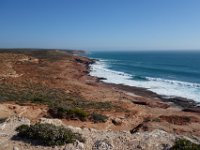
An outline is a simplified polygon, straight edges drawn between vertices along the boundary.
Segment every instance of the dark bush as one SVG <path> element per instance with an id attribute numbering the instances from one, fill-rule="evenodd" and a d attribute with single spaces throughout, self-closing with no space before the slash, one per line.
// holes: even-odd
<path id="1" fill-rule="evenodd" d="M 42 98 L 36 97 L 31 100 L 32 103 L 36 103 L 43 104 L 48 103 L 48 101 Z"/>
<path id="2" fill-rule="evenodd" d="M 74 133 L 70 130 L 65 128 L 62 126 L 57 126 L 50 124 L 36 124 L 34 125 L 29 126 L 25 125 L 20 126 L 15 130 L 19 133 L 17 135 L 22 138 L 27 139 L 34 140 L 38 141 L 38 144 L 49 146 L 62 145 L 69 143 L 73 143 L 76 139 L 82 142 L 84 142 L 84 140 L 80 134 Z"/>
<path id="3" fill-rule="evenodd" d="M 194 143 L 191 142 L 191 141 L 184 139 L 177 139 L 173 147 L 169 149 L 172 150 L 200 150 L 200 145 L 198 145 Z"/>
<path id="4" fill-rule="evenodd" d="M 18 131 L 18 136 L 22 137 L 26 137 L 27 134 L 30 134 L 28 133 L 29 129 L 29 126 L 27 125 L 22 125 L 16 128 L 17 133 Z"/>
<path id="5" fill-rule="evenodd" d="M 94 114 L 91 114 L 90 120 L 96 123 L 101 122 L 105 123 L 108 119 L 108 117 L 104 115 L 96 113 L 92 113 Z"/>
<path id="6" fill-rule="evenodd" d="M 91 108 L 99 109 L 104 110 L 112 109 L 114 107 L 111 102 L 92 102 L 88 104 Z"/>
<path id="7" fill-rule="evenodd" d="M 107 101 L 103 102 L 95 102 L 97 101 L 93 102 L 84 100 L 86 101 L 81 100 L 83 101 L 78 100 L 80 101 L 74 101 L 73 105 L 79 108 L 88 109 L 93 109 L 104 110 L 108 110 L 123 111 L 128 111 L 128 110 L 116 105 L 111 102 Z"/>
<path id="8" fill-rule="evenodd" d="M 0 123 L 4 123 L 7 119 L 8 118 L 0 118 Z"/>
<path id="9" fill-rule="evenodd" d="M 88 117 L 88 113 L 81 109 L 77 108 L 72 108 L 68 109 L 61 107 L 55 107 L 50 109 L 49 108 L 49 113 L 52 117 L 57 118 L 64 119 L 62 118 L 69 119 L 80 119 L 81 121 L 85 121 L 87 118 Z"/>
<path id="10" fill-rule="evenodd" d="M 70 116 L 72 117 L 70 118 L 77 118 L 83 121 L 85 121 L 87 119 L 88 115 L 88 113 L 83 110 L 76 108 L 75 109 L 71 109 L 66 113 Z"/>

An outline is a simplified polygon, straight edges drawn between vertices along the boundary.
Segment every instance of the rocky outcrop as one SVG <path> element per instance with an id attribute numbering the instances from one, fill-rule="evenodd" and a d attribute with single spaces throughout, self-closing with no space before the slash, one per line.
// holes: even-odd
<path id="1" fill-rule="evenodd" d="M 45 123 L 52 124 L 58 126 L 59 126 L 63 125 L 62 121 L 58 119 L 52 119 L 44 118 L 40 118 L 39 122 L 41 123 Z"/>
<path id="2" fill-rule="evenodd" d="M 129 132 L 112 132 L 98 131 L 92 132 L 94 131 L 89 131 L 87 132 L 83 130 L 84 135 L 87 136 L 87 140 L 85 144 L 85 148 L 87 149 L 98 150 L 113 150 L 132 149 L 137 150 L 141 149 L 150 150 L 159 150 L 167 147 L 171 147 L 173 144 L 176 138 L 176 136 L 167 133 L 167 132 L 160 130 L 156 130 L 152 132 L 142 132 L 131 135 Z"/>
<path id="3" fill-rule="evenodd" d="M 5 149 L 3 150 L 7 149 L 11 149 L 12 145 L 10 144 L 11 142 L 11 140 L 10 140 L 16 133 L 15 129 L 19 126 L 23 124 L 30 125 L 30 120 L 26 118 L 15 116 L 13 116 L 9 118 L 0 124 L 0 150 Z M 14 149 L 16 149 L 17 150 L 15 144 L 13 148 Z"/>
<path id="4" fill-rule="evenodd" d="M 133 134 L 127 131 L 112 131 L 98 130 L 86 128 L 82 128 L 70 126 L 65 125 L 65 127 L 73 131 L 73 132 L 80 133 L 86 139 L 85 143 L 79 142 L 81 141 L 76 141 L 72 144 L 67 144 L 63 146 L 57 146 L 53 148 L 54 149 L 73 150 L 124 150 L 128 149 L 133 150 L 142 150 L 140 149 L 149 150 L 157 150 L 168 149 L 173 145 L 176 138 L 180 138 L 180 135 L 171 134 L 166 132 L 162 130 L 157 129 L 150 132 L 149 131 L 145 132 L 137 132 Z M 24 124 L 30 125 L 30 121 L 25 118 L 15 116 L 8 118 L 5 122 L 0 124 L 1 129 L 0 140 L 0 149 L 26 149 L 37 150 L 44 149 L 43 146 L 38 146 L 28 145 L 20 141 L 14 141 L 10 140 L 12 136 L 16 134 L 15 129 L 17 126 Z M 62 125 L 62 121 L 58 119 L 51 119 L 41 118 L 39 123 L 51 123 L 55 125 Z M 192 141 L 193 139 L 186 137 L 181 137 L 181 138 L 185 138 Z M 47 149 L 52 149 L 51 147 L 45 147 Z M 196 140 L 195 142 L 200 142 Z"/>

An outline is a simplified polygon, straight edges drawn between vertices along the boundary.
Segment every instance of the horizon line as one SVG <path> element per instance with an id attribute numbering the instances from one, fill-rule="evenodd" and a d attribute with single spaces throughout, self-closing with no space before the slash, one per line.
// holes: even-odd
<path id="1" fill-rule="evenodd" d="M 12 48 L 8 48 L 0 47 L 0 50 L 4 49 L 6 50 L 17 49 L 15 50 L 20 49 L 24 49 L 24 50 L 26 49 L 29 50 L 27 49 L 41 50 L 39 49 L 44 50 L 73 50 L 71 51 L 75 50 L 88 51 L 109 51 L 107 52 L 112 51 L 128 51 L 126 52 L 131 51 L 200 51 L 200 49 L 104 49 L 106 48 L 100 49 L 87 49 L 71 48 L 38 48 L 28 47 L 30 48 L 26 47 L 20 48 L 15 47 L 17 48 L 10 47 Z"/>

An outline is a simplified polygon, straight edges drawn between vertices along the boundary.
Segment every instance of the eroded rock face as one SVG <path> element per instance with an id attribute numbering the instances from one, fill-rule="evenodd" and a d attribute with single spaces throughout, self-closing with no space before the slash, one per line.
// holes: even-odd
<path id="1" fill-rule="evenodd" d="M 155 130 L 151 132 L 138 132 L 134 134 L 132 134 L 129 132 L 123 132 L 117 131 L 119 132 L 94 130 L 85 128 L 83 129 L 70 126 L 66 126 L 66 127 L 72 129 L 70 130 L 76 131 L 81 134 L 86 138 L 86 142 L 81 144 L 85 145 L 84 146 L 84 149 L 89 150 L 124 150 L 122 149 L 138 150 L 142 149 L 149 150 L 156 150 L 165 149 L 171 147 L 178 136 L 171 134 L 161 130 Z M 74 149 L 75 150 L 75 146 Z"/>
<path id="2" fill-rule="evenodd" d="M 13 149 L 11 144 L 10 145 L 11 140 L 10 140 L 16 133 L 15 129 L 19 126 L 24 124 L 29 125 L 30 125 L 30 120 L 26 118 L 23 117 L 13 116 L 5 120 L 5 122 L 2 122 L 0 125 L 0 150 L 2 149 L 6 150 L 8 149 L 12 149 L 18 150 L 16 149 L 19 148 L 14 145 Z"/>
<path id="3" fill-rule="evenodd" d="M 168 149 L 174 144 L 175 139 L 181 137 L 177 135 L 168 133 L 162 130 L 154 130 L 150 132 L 149 131 L 143 132 L 137 132 L 133 134 L 127 131 L 112 131 L 98 130 L 85 128 L 81 128 L 70 126 L 64 125 L 64 127 L 70 129 L 74 132 L 79 133 L 86 139 L 85 143 L 79 142 L 81 141 L 76 141 L 72 144 L 67 144 L 63 146 L 57 146 L 52 149 L 72 150 L 128 150 L 155 150 Z M 5 122 L 0 124 L 1 129 L 0 130 L 0 149 L 12 149 L 16 147 L 20 149 L 24 149 L 39 150 L 44 149 L 43 146 L 26 145 L 28 144 L 21 141 L 11 141 L 12 136 L 16 134 L 15 129 L 17 126 L 24 124 L 30 125 L 30 120 L 22 117 L 13 116 L 13 117 L 8 118 Z M 57 119 L 51 119 L 41 118 L 40 121 L 42 123 L 51 123 L 55 125 L 63 125 L 61 120 Z M 185 136 L 180 138 L 185 138 L 192 141 L 193 140 Z M 49 150 L 53 147 L 44 147 Z M 4 137 L 3 134 L 1 134 L 4 133 Z"/>
<path id="4" fill-rule="evenodd" d="M 9 133 L 14 133 L 15 129 L 19 126 L 23 124 L 30 125 L 30 120 L 26 118 L 22 117 L 14 116 L 12 117 L 11 117 L 5 120 L 5 122 L 1 123 L 0 126 L 0 131 L 3 132 L 7 133 L 11 134 Z"/>
<path id="5" fill-rule="evenodd" d="M 157 150 L 166 149 L 168 146 L 168 148 L 172 146 L 174 142 L 177 137 L 176 135 L 170 134 L 162 130 L 155 130 L 151 132 L 140 132 L 133 134 L 133 139 L 130 143 L 132 146 L 132 148 L 139 149 Z"/>

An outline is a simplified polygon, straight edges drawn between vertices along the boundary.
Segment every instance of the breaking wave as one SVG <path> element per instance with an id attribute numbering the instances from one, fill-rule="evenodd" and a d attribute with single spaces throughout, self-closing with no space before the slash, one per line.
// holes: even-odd
<path id="1" fill-rule="evenodd" d="M 100 60 L 96 62 L 97 63 L 91 65 L 90 70 L 91 68 L 90 75 L 93 76 L 104 78 L 104 82 L 110 83 L 121 84 L 145 88 L 158 94 L 161 95 L 169 97 L 181 97 L 189 99 L 192 99 L 198 102 L 200 102 L 200 84 L 198 83 L 193 83 L 180 81 L 174 80 L 170 80 L 159 78 L 145 77 L 134 75 L 128 74 L 124 72 L 116 71 L 109 69 L 107 62 L 109 60 Z"/>

